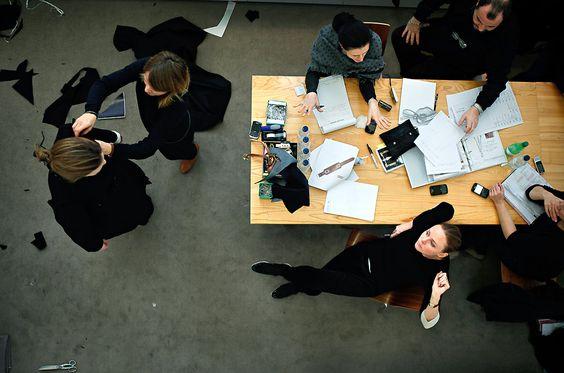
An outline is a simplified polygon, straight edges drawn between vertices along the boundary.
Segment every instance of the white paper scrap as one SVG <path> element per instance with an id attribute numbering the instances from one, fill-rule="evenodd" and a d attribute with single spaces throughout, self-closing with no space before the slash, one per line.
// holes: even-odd
<path id="1" fill-rule="evenodd" d="M 236 4 L 234 1 L 229 1 L 226 8 L 225 12 L 220 22 L 216 26 L 204 29 L 207 33 L 220 37 L 222 37 L 226 29 Z"/>

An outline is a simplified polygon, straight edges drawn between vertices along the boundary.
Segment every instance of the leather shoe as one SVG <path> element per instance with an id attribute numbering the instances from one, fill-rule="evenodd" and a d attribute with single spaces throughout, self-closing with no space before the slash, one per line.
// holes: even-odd
<path id="1" fill-rule="evenodd" d="M 180 163 L 180 171 L 183 175 L 187 173 L 191 170 L 195 163 L 196 163 L 199 152 L 199 148 L 200 148 L 198 144 L 195 144 L 196 150 L 197 148 L 197 153 L 195 157 L 193 159 L 189 160 L 182 160 Z"/>
<path id="2" fill-rule="evenodd" d="M 295 284 L 290 282 L 285 284 L 284 284 L 279 287 L 272 292 L 271 296 L 276 299 L 280 299 L 285 298 L 298 293 L 299 292 Z"/>
<path id="3" fill-rule="evenodd" d="M 282 264 L 270 263 L 266 261 L 260 261 L 255 263 L 251 266 L 251 270 L 257 273 L 276 276 L 283 275 L 291 266 L 288 264 Z"/>

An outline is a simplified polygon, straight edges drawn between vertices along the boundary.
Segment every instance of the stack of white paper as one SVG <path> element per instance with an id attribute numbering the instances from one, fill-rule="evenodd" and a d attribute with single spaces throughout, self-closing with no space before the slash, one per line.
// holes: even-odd
<path id="1" fill-rule="evenodd" d="M 540 176 L 528 163 L 518 168 L 504 180 L 502 184 L 505 190 L 505 198 L 510 205 L 517 211 L 529 225 L 544 212 L 543 207 L 536 204 L 527 199 L 525 192 L 531 185 L 537 184 L 551 186 L 542 176 Z"/>
<path id="2" fill-rule="evenodd" d="M 402 123 L 408 119 L 410 119 L 404 115 L 404 110 L 408 109 L 414 112 L 422 108 L 427 107 L 434 110 L 435 101 L 436 83 L 429 82 L 404 78 L 402 81 L 402 86 L 399 113 L 399 119 L 398 123 Z M 416 121 L 412 120 L 412 124 L 416 127 L 418 123 Z"/>
<path id="3" fill-rule="evenodd" d="M 378 190 L 378 186 L 350 181 L 344 181 L 330 189 L 327 193 L 326 201 L 324 209 L 325 213 L 345 216 L 364 220 L 372 222 L 374 218 Z"/>
<path id="4" fill-rule="evenodd" d="M 354 163 L 359 151 L 357 147 L 344 143 L 336 141 L 330 139 L 326 139 L 323 144 L 314 150 L 310 156 L 310 163 L 312 170 L 309 180 L 309 185 L 322 190 L 327 190 L 339 183 L 348 178 L 352 171 Z M 337 169 L 326 175 L 319 176 L 326 168 L 348 161 Z M 352 158 L 353 160 L 347 161 Z"/>
<path id="5" fill-rule="evenodd" d="M 501 164 L 507 162 L 507 157 L 499 135 L 498 131 L 481 134 L 476 134 L 472 133 L 464 137 L 458 145 L 459 153 L 463 155 L 462 160 L 464 161 L 465 167 L 468 171 L 475 171 Z"/>
<path id="6" fill-rule="evenodd" d="M 491 106 L 484 111 L 479 117 L 478 126 L 472 133 L 478 134 L 482 134 L 511 127 L 517 125 L 522 124 L 523 120 L 514 94 L 511 87 L 508 81 L 505 89 Z M 476 101 L 477 97 L 481 91 L 482 87 L 479 87 L 455 94 L 447 95 L 446 97 L 449 110 L 449 115 L 457 124 L 461 117 Z"/>
<path id="7" fill-rule="evenodd" d="M 324 134 L 356 124 L 356 119 L 353 114 L 348 97 L 343 77 L 342 75 L 333 75 L 319 80 L 319 84 L 317 89 L 317 93 L 320 105 L 324 106 L 323 111 L 314 110 L 314 114 L 322 133 Z"/>

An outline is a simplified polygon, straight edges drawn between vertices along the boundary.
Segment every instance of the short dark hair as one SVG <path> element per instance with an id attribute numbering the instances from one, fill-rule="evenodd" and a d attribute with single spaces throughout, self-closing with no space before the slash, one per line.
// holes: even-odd
<path id="1" fill-rule="evenodd" d="M 349 50 L 362 47 L 368 43 L 369 43 L 372 35 L 370 30 L 364 23 L 357 19 L 352 15 L 346 12 L 343 12 L 336 15 L 333 20 L 332 25 L 333 28 L 338 35 L 338 38 L 341 45 L 345 50 Z"/>
<path id="2" fill-rule="evenodd" d="M 476 7 L 477 8 L 488 5 L 491 5 L 491 10 L 487 14 L 487 19 L 494 20 L 501 12 L 504 18 L 508 16 L 510 12 L 511 6 L 511 0 L 478 0 Z"/>
<path id="3" fill-rule="evenodd" d="M 441 226 L 444 232 L 446 239 L 446 246 L 443 252 L 448 253 L 456 251 L 461 247 L 462 240 L 461 239 L 461 233 L 458 227 L 454 225 L 446 223 L 442 223 Z"/>

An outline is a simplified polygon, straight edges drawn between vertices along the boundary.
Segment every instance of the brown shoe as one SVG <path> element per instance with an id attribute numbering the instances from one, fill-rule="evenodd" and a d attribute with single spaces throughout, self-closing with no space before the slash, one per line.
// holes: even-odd
<path id="1" fill-rule="evenodd" d="M 197 150 L 197 154 L 196 155 L 193 159 L 189 160 L 182 160 L 180 163 L 180 171 L 183 175 L 187 173 L 191 170 L 195 163 L 196 163 L 199 152 L 199 148 L 200 148 L 198 144 L 195 144 Z"/>

